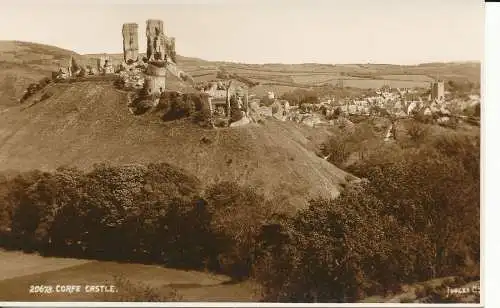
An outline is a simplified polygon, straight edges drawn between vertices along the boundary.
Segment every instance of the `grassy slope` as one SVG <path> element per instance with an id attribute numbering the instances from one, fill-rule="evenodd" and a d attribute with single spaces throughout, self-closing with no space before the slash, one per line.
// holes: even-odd
<path id="1" fill-rule="evenodd" d="M 261 187 L 270 197 L 291 198 L 294 204 L 299 204 L 311 195 L 335 196 L 339 191 L 339 184 L 344 182 L 346 173 L 316 156 L 309 146 L 313 130 L 301 129 L 296 123 L 268 121 L 263 125 L 254 125 L 233 129 L 204 130 L 186 122 L 163 123 L 158 115 L 134 116 L 129 113 L 126 104 L 126 94 L 115 90 L 110 84 L 83 82 L 72 84 L 52 84 L 45 90 L 54 93 L 51 98 L 31 106 L 33 99 L 0 114 L 0 170 L 10 169 L 29 170 L 35 168 L 52 169 L 62 165 L 72 165 L 84 168 L 92 167 L 93 163 L 108 162 L 117 164 L 126 163 L 169 162 L 179 166 L 198 176 L 206 183 L 221 179 L 232 180 Z M 204 136 L 213 142 L 207 144 L 200 142 Z"/>
<path id="2" fill-rule="evenodd" d="M 71 55 L 80 60 L 85 59 L 74 52 L 56 47 L 40 44 L 15 41 L 0 41 L 0 110 L 14 105 L 21 96 L 26 88 L 30 83 L 37 82 L 42 78 L 51 76 L 51 72 L 57 70 L 60 64 L 67 66 Z"/>

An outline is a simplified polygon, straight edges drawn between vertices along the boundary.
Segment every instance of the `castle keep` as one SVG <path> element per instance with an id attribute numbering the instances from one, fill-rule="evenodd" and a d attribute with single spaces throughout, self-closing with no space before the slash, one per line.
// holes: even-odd
<path id="1" fill-rule="evenodd" d="M 138 24 L 134 23 L 125 23 L 122 28 L 123 44 L 124 60 L 126 64 L 130 61 L 138 61 L 139 57 L 138 36 Z"/>
<path id="2" fill-rule="evenodd" d="M 164 61 L 175 62 L 175 39 L 167 37 L 164 32 L 164 28 L 163 21 L 150 19 L 151 20 L 147 20 L 146 30 L 147 42 L 147 57 L 148 61 Z"/>
<path id="3" fill-rule="evenodd" d="M 163 93 L 166 88 L 166 81 L 167 69 L 165 65 L 159 65 L 158 61 L 157 63 L 148 65 L 148 66 L 145 72 L 144 88 L 148 94 L 159 94 Z"/>

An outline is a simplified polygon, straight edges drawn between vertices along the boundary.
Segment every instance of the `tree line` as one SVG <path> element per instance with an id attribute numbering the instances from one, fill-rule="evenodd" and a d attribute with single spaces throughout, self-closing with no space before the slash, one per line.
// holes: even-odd
<path id="1" fill-rule="evenodd" d="M 347 302 L 356 301 L 370 295 L 397 292 L 402 284 L 449 276 L 478 277 L 480 253 L 479 230 L 479 140 L 449 135 L 420 147 L 409 147 L 399 151 L 372 153 L 348 168 L 350 172 L 367 180 L 347 185 L 339 197 L 333 200 L 312 199 L 307 208 L 290 215 L 279 213 L 279 202 L 266 200 L 256 189 L 231 182 L 219 182 L 207 186 L 195 177 L 169 164 L 159 164 L 120 166 L 96 165 L 93 170 L 86 172 L 71 168 L 61 168 L 53 172 L 32 171 L 0 178 L 0 242 L 4 248 L 19 249 L 52 255 L 159 264 L 171 267 L 211 271 L 228 275 L 235 280 L 254 279 L 263 287 L 262 299 L 268 301 L 293 302 Z"/>

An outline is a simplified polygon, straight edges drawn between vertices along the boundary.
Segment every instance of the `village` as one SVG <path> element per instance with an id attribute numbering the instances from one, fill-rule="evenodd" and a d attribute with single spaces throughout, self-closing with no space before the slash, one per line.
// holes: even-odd
<path id="1" fill-rule="evenodd" d="M 485 88 L 482 37 L 483 20 L 469 15 L 473 8 L 462 5 L 452 7 L 405 5 L 397 9 L 398 1 L 386 5 L 372 4 L 366 11 L 339 1 L 327 7 L 325 3 L 250 6 L 220 5 L 83 5 L 24 7 L 9 10 L 4 19 L 7 40 L 0 43 L 0 261 L 8 271 L 0 272 L 0 295 L 10 301 L 160 302 L 315 303 L 480 303 L 482 299 L 481 217 L 484 129 L 481 122 Z"/>
<path id="2" fill-rule="evenodd" d="M 82 65 L 72 56 L 67 67 L 61 66 L 58 71 L 53 73 L 53 80 L 61 81 L 79 78 L 87 79 L 110 78 L 115 79 L 120 88 L 140 93 L 140 100 L 148 99 L 152 102 L 148 108 L 158 106 L 159 98 L 166 92 L 173 91 L 178 93 L 195 92 L 206 94 L 212 127 L 234 127 L 260 122 L 262 117 L 271 117 L 283 121 L 292 121 L 310 126 L 333 124 L 338 116 L 369 116 L 373 115 L 387 117 L 393 120 L 411 117 L 444 125 L 452 121 L 468 120 L 465 116 L 461 115 L 461 111 L 480 104 L 480 95 L 469 94 L 467 99 L 451 98 L 445 86 L 445 80 L 436 79 L 429 84 L 429 89 L 405 88 L 392 88 L 388 85 L 376 90 L 372 93 L 354 97 L 337 97 L 330 95 L 320 96 L 316 102 L 308 103 L 292 104 L 287 100 L 271 91 L 263 98 L 251 93 L 251 89 L 255 85 L 251 80 L 221 70 L 216 79 L 209 81 L 197 82 L 190 76 L 178 68 L 176 60 L 175 38 L 166 36 L 163 21 L 149 19 L 146 24 L 147 50 L 146 55 L 140 58 L 138 42 L 138 23 L 127 23 L 122 26 L 123 48 L 123 60 L 115 66 L 112 58 L 106 55 L 98 57 L 94 64 Z"/>
<path id="3" fill-rule="evenodd" d="M 450 92 L 445 90 L 445 83 L 441 79 L 431 83 L 427 96 L 418 95 L 418 89 L 405 89 L 386 87 L 376 90 L 376 95 L 366 95 L 358 97 L 351 97 L 337 98 L 329 96 L 319 98 L 317 103 L 306 103 L 293 106 L 286 100 L 276 98 L 276 94 L 270 91 L 265 99 L 274 103 L 266 110 L 267 115 L 283 121 L 293 121 L 310 126 L 333 124 L 335 119 L 341 116 L 380 116 L 389 118 L 393 121 L 406 118 L 416 118 L 424 122 L 446 125 L 455 121 L 472 120 L 462 114 L 465 109 L 480 105 L 480 95 L 470 93 L 466 99 L 450 98 Z M 259 104 L 261 98 L 250 97 L 251 104 Z"/>

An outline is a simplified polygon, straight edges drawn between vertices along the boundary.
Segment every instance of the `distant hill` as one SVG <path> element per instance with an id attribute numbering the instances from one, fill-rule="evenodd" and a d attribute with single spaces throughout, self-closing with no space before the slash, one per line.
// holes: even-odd
<path id="1" fill-rule="evenodd" d="M 0 170 L 10 169 L 27 170 L 38 168 L 49 170 L 65 165 L 75 166 L 86 169 L 96 163 L 107 162 L 114 164 L 160 162 L 172 163 L 196 175 L 205 183 L 221 180 L 231 180 L 256 186 L 270 198 L 287 199 L 296 206 L 301 206 L 305 200 L 311 196 L 336 197 L 345 181 L 347 173 L 315 155 L 309 147 L 314 132 L 301 129 L 296 123 L 268 121 L 263 125 L 251 125 L 239 128 L 207 130 L 185 122 L 163 122 L 159 116 L 134 116 L 128 112 L 126 94 L 115 89 L 108 83 L 79 82 L 71 84 L 51 84 L 44 91 L 51 92 L 54 96 L 33 105 L 33 98 L 0 114 Z"/>
<path id="2" fill-rule="evenodd" d="M 378 88 L 384 85 L 390 85 L 394 87 L 428 87 L 430 81 L 437 77 L 447 80 L 467 80 L 473 82 L 480 83 L 481 67 L 479 62 L 441 63 L 428 63 L 417 65 L 404 66 L 384 64 L 345 64 L 341 65 L 309 63 L 301 64 L 247 64 L 205 60 L 197 58 L 185 57 L 178 55 L 178 65 L 180 69 L 190 74 L 196 81 L 210 80 L 215 78 L 219 69 L 224 69 L 260 84 L 250 90 L 252 94 L 262 95 L 272 90 L 279 95 L 297 88 L 311 88 L 323 86 L 335 86 L 341 79 L 345 87 L 370 88 Z M 72 51 L 41 44 L 16 41 L 0 41 L 0 111 L 3 107 L 13 105 L 21 95 L 28 84 L 46 76 L 50 76 L 51 71 L 56 70 L 60 64 L 66 65 L 71 55 L 83 64 L 96 65 L 96 60 L 101 54 L 80 55 Z M 122 62 L 122 53 L 108 54 L 116 64 Z"/>
<path id="3" fill-rule="evenodd" d="M 0 41 L 0 111 L 4 107 L 16 104 L 17 101 L 22 95 L 28 84 L 39 81 L 42 77 L 51 77 L 51 72 L 57 70 L 60 64 L 67 66 L 71 55 L 81 60 L 85 58 L 72 51 L 67 50 L 52 46 L 34 43 L 15 41 Z"/>

